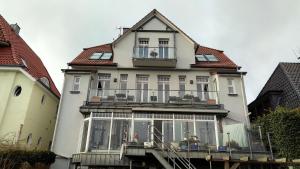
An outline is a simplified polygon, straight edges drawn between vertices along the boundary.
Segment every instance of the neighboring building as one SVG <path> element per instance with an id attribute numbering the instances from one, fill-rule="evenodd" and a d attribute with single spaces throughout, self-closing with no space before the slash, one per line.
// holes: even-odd
<path id="1" fill-rule="evenodd" d="M 169 142 L 177 148 L 180 141 L 186 140 L 192 136 L 196 136 L 200 145 L 209 146 L 214 150 L 227 143 L 223 139 L 223 133 L 232 132 L 232 139 L 236 139 L 240 146 L 246 146 L 243 131 L 249 123 L 243 78 L 246 72 L 239 72 L 239 67 L 225 55 L 223 51 L 202 46 L 197 43 L 155 9 L 130 28 L 123 30 L 123 34 L 111 43 L 92 47 L 84 49 L 74 60 L 69 63 L 70 69 L 63 69 L 65 79 L 55 132 L 52 149 L 58 156 L 56 163 L 52 168 L 63 168 L 70 165 L 94 166 L 122 166 L 126 168 L 130 165 L 141 165 L 143 169 L 150 166 L 155 167 L 157 161 L 149 159 L 143 162 L 143 157 L 125 157 L 120 161 L 120 154 L 123 150 L 121 145 L 130 144 L 144 146 L 151 146 L 156 138 L 150 130 L 157 134 L 161 132 L 165 136 L 160 136 L 164 145 Z M 235 136 L 238 129 L 242 130 L 240 139 Z M 156 159 L 160 158 L 153 152 Z"/>
<path id="2" fill-rule="evenodd" d="M 0 14 L 0 99 L 0 139 L 11 139 L 14 143 L 18 143 L 24 146 L 28 149 L 41 149 L 46 150 L 50 147 L 53 135 L 56 120 L 57 110 L 59 102 L 60 94 L 41 60 L 19 35 L 20 28 L 17 24 L 9 25 L 5 19 Z"/>
<path id="3" fill-rule="evenodd" d="M 279 63 L 271 76 L 257 97 L 253 102 L 248 105 L 249 110 L 251 113 L 250 117 L 253 122 L 257 117 L 262 115 L 270 110 L 274 110 L 277 106 L 281 106 L 292 109 L 300 107 L 300 63 Z"/>

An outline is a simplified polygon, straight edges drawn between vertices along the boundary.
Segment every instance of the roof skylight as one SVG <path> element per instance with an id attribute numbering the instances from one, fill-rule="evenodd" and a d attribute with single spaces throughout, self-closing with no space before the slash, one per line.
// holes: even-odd
<path id="1" fill-rule="evenodd" d="M 110 60 L 112 56 L 112 53 L 98 52 L 93 53 L 90 57 L 90 59 L 95 60 Z"/>
<path id="2" fill-rule="evenodd" d="M 200 54 L 202 55 L 197 55 L 195 56 L 197 61 L 199 62 L 210 61 L 214 62 L 219 61 L 218 58 L 217 59 L 214 55 L 210 54 Z"/>

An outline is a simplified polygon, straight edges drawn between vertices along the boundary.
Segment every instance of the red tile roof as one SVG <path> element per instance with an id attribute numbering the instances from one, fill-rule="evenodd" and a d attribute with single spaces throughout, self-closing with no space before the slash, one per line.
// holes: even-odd
<path id="1" fill-rule="evenodd" d="M 84 49 L 76 58 L 69 63 L 67 64 L 71 66 L 76 65 L 90 65 L 115 66 L 118 64 L 114 63 L 113 62 L 113 58 L 112 56 L 111 60 L 91 60 L 90 57 L 93 53 L 98 52 L 111 52 L 113 53 L 112 49 L 111 44 L 103 44 L 105 45 L 94 46 L 96 47 L 84 48 Z"/>
<path id="2" fill-rule="evenodd" d="M 0 14 L 0 41 L 8 42 L 11 45 L 7 46 L 1 46 L 0 49 L 0 65 L 17 66 L 21 67 L 26 71 L 33 77 L 38 80 L 43 77 L 46 77 L 49 81 L 50 85 L 50 89 L 56 96 L 60 97 L 60 94 L 56 87 L 47 70 L 41 60 L 37 55 L 26 43 L 19 35 L 15 33 L 15 32 L 3 17 Z M 22 58 L 26 62 L 27 68 L 22 62 Z"/>
<path id="3" fill-rule="evenodd" d="M 201 62 L 195 61 L 196 63 L 191 65 L 192 67 L 205 68 L 224 68 L 235 69 L 239 67 L 225 55 L 223 51 L 215 49 L 202 46 L 199 45 L 197 49 L 196 50 L 195 54 L 211 54 L 215 56 L 219 61 L 203 61 Z"/>
<path id="4" fill-rule="evenodd" d="M 195 61 L 195 64 L 190 65 L 195 68 L 224 68 L 235 69 L 239 67 L 223 53 L 223 51 L 215 49 L 202 46 L 199 45 L 195 53 L 196 54 L 212 54 L 217 57 L 219 61 L 215 62 L 206 61 L 204 62 L 199 62 Z M 89 65 L 115 66 L 118 64 L 113 62 L 113 56 L 111 60 L 93 60 L 89 59 L 92 54 L 96 52 L 113 52 L 111 44 L 103 44 L 105 45 L 94 46 L 96 47 L 85 48 L 74 60 L 69 63 L 70 66 L 77 65 L 84 65 L 88 66 Z"/>

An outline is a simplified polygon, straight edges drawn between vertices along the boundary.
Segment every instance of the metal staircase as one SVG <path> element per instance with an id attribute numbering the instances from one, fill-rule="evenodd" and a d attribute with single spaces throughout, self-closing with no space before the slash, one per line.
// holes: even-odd
<path id="1" fill-rule="evenodd" d="M 180 156 L 177 152 L 177 150 L 172 147 L 171 144 L 167 143 L 163 143 L 164 137 L 164 135 L 156 128 L 152 125 L 148 127 L 150 128 L 149 129 L 153 135 L 152 141 L 154 149 L 151 152 L 156 159 L 159 160 L 162 165 L 167 169 L 171 168 L 170 167 L 174 169 L 196 169 L 196 168 L 189 160 L 185 158 Z M 167 156 L 167 160 L 166 161 L 163 157 L 163 153 L 164 154 Z M 169 166 L 165 164 L 168 162 Z"/>

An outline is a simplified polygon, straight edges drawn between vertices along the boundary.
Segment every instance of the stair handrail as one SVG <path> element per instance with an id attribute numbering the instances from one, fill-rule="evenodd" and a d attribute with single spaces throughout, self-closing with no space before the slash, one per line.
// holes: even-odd
<path id="1" fill-rule="evenodd" d="M 164 135 L 153 125 L 149 125 L 154 129 L 153 132 L 153 136 L 155 136 L 161 143 L 164 147 L 164 148 L 160 148 L 163 150 L 166 147 L 168 151 L 169 152 L 173 153 L 174 156 L 187 168 L 196 169 L 196 167 L 188 160 L 182 157 L 178 154 L 176 150 L 175 150 L 170 146 L 162 141 L 155 133 L 155 131 L 160 134 L 163 139 Z M 153 141 L 154 143 L 154 138 Z"/>

